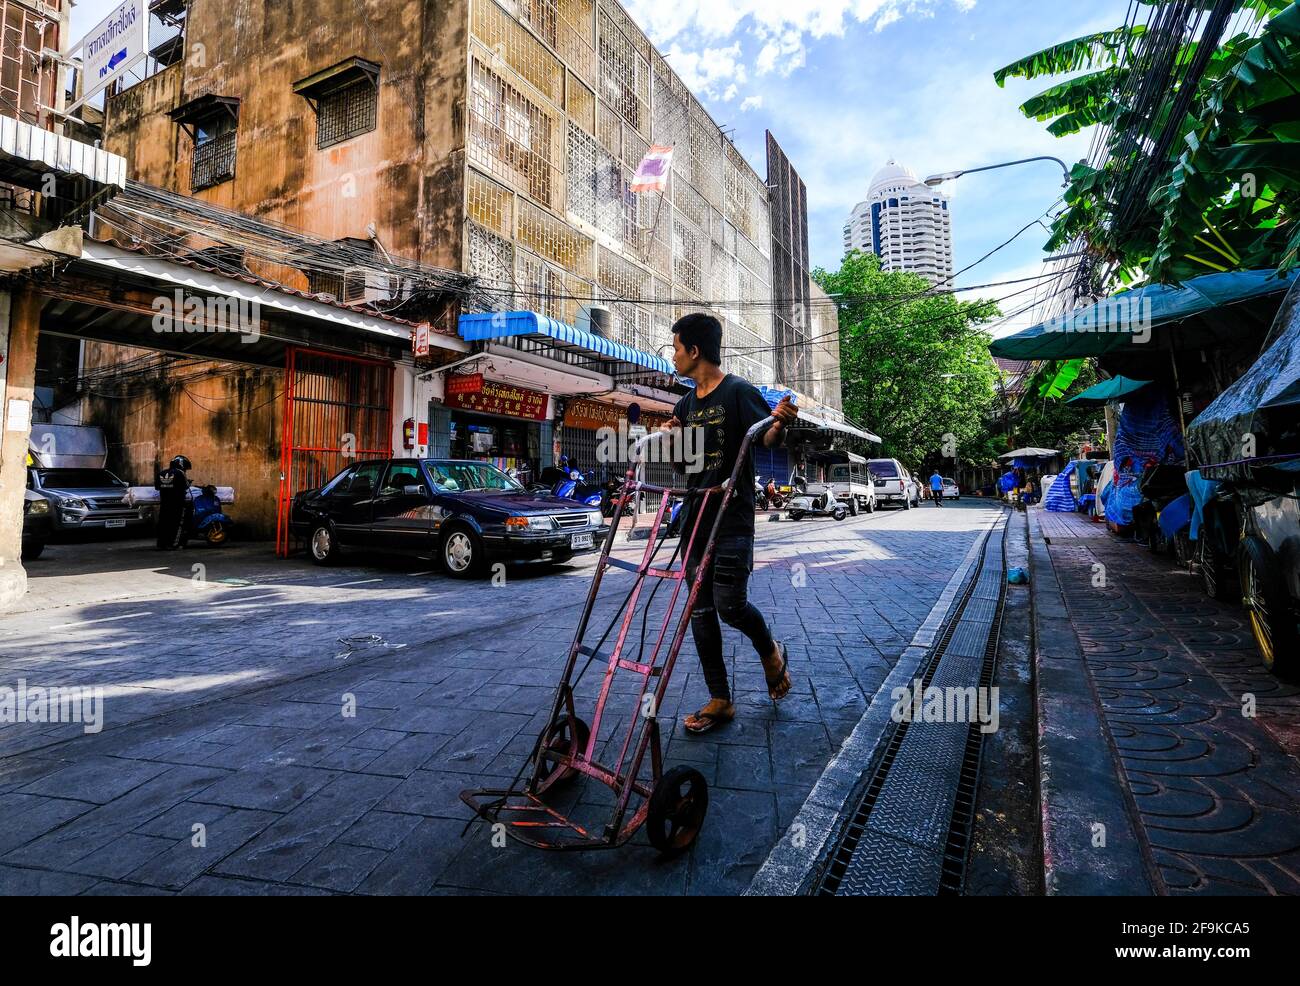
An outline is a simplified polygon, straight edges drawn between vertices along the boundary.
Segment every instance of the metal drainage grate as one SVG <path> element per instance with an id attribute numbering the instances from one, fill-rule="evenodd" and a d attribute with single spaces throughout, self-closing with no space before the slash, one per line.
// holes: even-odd
<path id="1" fill-rule="evenodd" d="M 938 895 L 959 895 L 963 892 L 979 785 L 983 737 L 979 722 L 972 722 L 969 729 L 943 859 Z M 1002 579 L 999 594 L 984 654 L 978 687 L 986 694 L 993 682 L 1006 594 L 1006 581 Z M 1005 572 L 1005 539 L 1002 552 L 1003 568 Z"/>
<path id="2" fill-rule="evenodd" d="M 944 850 L 938 895 L 959 894 L 963 887 L 978 786 L 983 734 L 975 721 L 968 732 L 948 834 Z M 837 894 L 910 725 L 910 721 L 905 720 L 896 724 L 884 751 L 872 770 L 859 807 L 844 831 L 835 850 L 827 862 L 816 895 L 832 896 Z M 932 648 L 921 677 L 923 689 L 929 687 L 960 622 L 976 592 L 994 533 L 990 534 L 962 594 L 961 603 L 947 621 L 937 644 Z M 993 677 L 1006 589 L 1004 574 L 999 581 L 1000 586 L 994 614 L 983 656 L 979 684 L 982 689 L 990 687 Z M 1001 531 L 1002 574 L 1005 570 L 1005 525 Z"/>

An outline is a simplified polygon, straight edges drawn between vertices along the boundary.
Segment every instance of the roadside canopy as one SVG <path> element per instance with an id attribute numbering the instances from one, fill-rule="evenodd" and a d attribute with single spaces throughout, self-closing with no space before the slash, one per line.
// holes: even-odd
<path id="1" fill-rule="evenodd" d="M 993 340 L 989 353 L 998 358 L 1040 360 L 1098 356 L 1121 351 L 1142 352 L 1159 349 L 1204 347 L 1240 334 L 1236 314 L 1223 311 L 1229 306 L 1244 306 L 1244 314 L 1258 316 L 1249 304 L 1283 294 L 1298 275 L 1294 273 L 1280 279 L 1274 269 L 1209 274 L 1188 280 L 1180 286 L 1152 284 L 1120 293 L 1004 338 Z M 1179 323 L 1177 331 L 1154 331 Z"/>
<path id="2" fill-rule="evenodd" d="M 1118 400 L 1149 385 L 1152 381 L 1135 380 L 1119 375 L 1103 381 L 1088 388 L 1065 402 L 1087 406 L 1101 406 L 1113 401 Z"/>

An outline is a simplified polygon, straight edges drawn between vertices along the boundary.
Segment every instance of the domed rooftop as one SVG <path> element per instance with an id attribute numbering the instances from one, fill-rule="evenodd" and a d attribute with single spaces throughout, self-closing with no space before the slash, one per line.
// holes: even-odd
<path id="1" fill-rule="evenodd" d="M 891 158 L 884 166 L 876 172 L 871 181 L 868 192 L 869 198 L 882 188 L 898 184 L 913 185 L 919 183 L 915 173 L 908 167 L 900 165 Z"/>

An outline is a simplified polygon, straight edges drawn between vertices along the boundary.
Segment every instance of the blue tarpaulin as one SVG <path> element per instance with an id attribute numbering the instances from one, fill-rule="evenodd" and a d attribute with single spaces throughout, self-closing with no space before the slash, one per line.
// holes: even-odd
<path id="1" fill-rule="evenodd" d="M 1183 439 L 1177 423 L 1169 412 L 1166 395 L 1159 387 L 1149 386 L 1130 396 L 1120 416 L 1114 449 L 1115 478 L 1113 494 L 1106 499 L 1106 519 L 1117 526 L 1126 526 L 1132 523 L 1132 508 L 1143 499 L 1137 484 L 1147 466 L 1184 462 Z"/>
<path id="2" fill-rule="evenodd" d="M 1190 495 L 1182 495 L 1168 504 L 1160 511 L 1158 522 L 1162 533 L 1166 538 L 1171 539 L 1190 521 L 1192 512 L 1192 503 Z"/>

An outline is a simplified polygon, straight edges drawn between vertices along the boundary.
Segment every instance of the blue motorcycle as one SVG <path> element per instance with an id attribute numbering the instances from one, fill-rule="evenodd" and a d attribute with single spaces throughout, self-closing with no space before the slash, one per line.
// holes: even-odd
<path id="1" fill-rule="evenodd" d="M 206 485 L 197 493 L 192 493 L 191 497 L 192 511 L 189 518 L 189 536 L 198 539 L 202 539 L 211 545 L 218 546 L 224 543 L 228 538 L 232 520 L 225 514 L 217 494 L 217 488 L 213 485 Z"/>
<path id="2" fill-rule="evenodd" d="M 584 476 L 580 471 L 574 469 L 569 472 L 569 478 L 558 481 L 551 490 L 554 496 L 573 499 L 601 510 L 603 515 L 608 516 L 612 515 L 612 509 L 606 512 L 610 502 L 608 488 L 588 484 Z"/>

